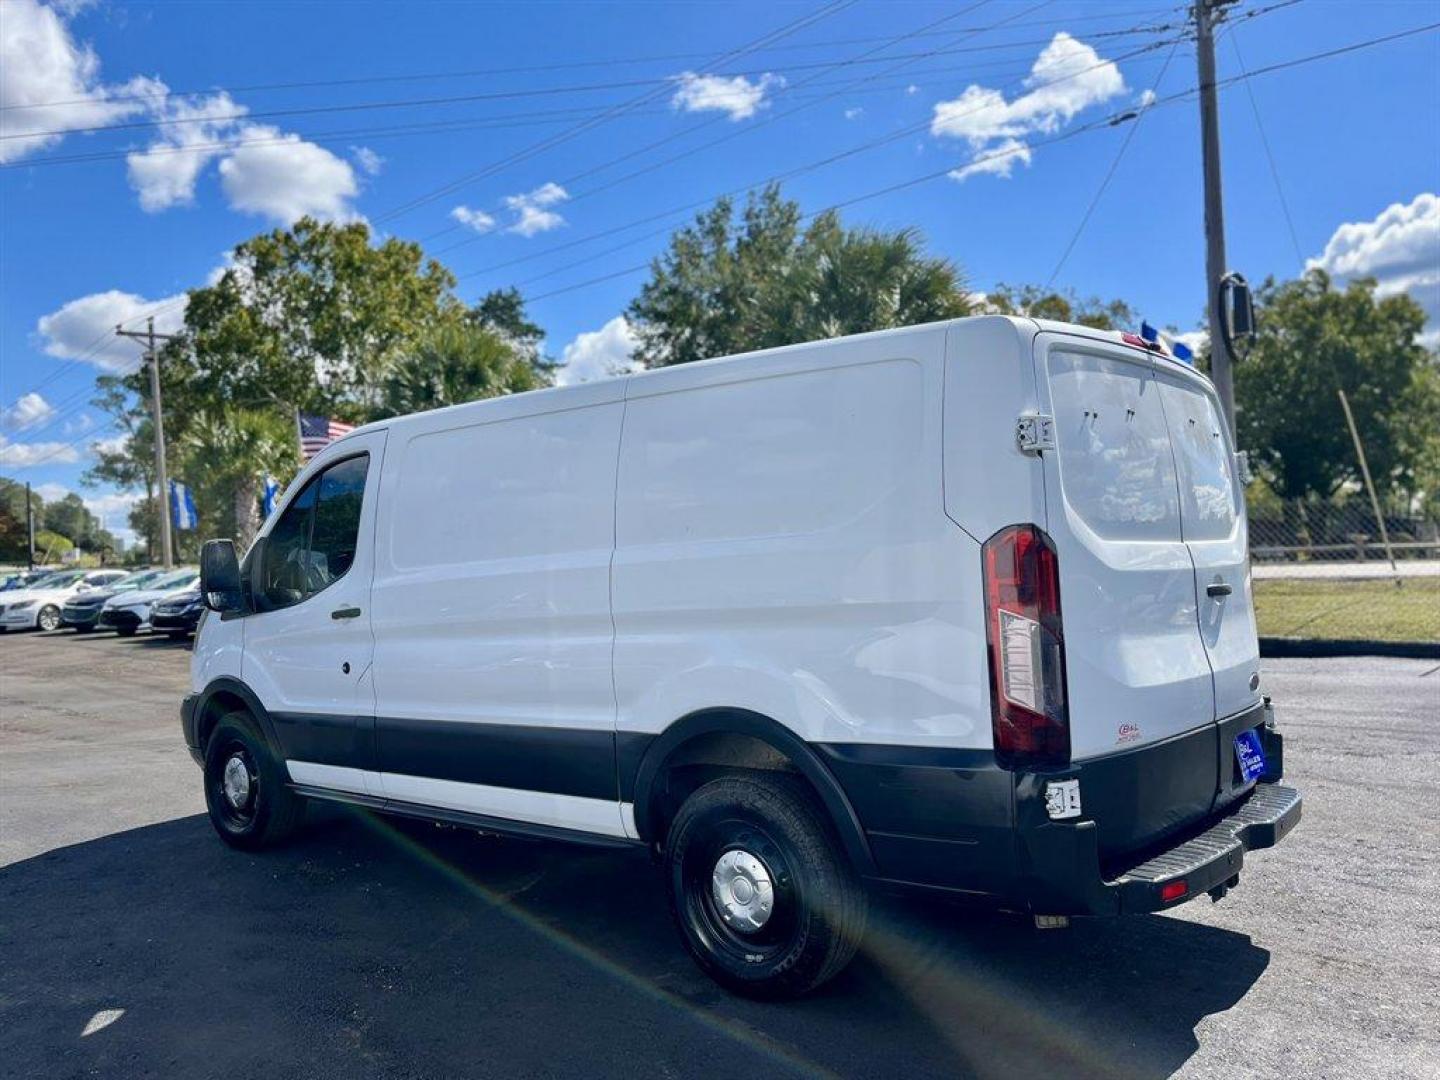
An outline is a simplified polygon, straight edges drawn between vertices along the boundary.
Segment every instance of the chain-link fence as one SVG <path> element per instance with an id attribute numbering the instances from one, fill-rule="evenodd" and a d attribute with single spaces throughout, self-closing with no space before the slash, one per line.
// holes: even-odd
<path id="1" fill-rule="evenodd" d="M 1267 499 L 1263 495 L 1249 505 L 1250 552 L 1253 563 L 1362 562 L 1387 559 L 1386 534 L 1395 559 L 1440 559 L 1440 521 L 1423 516 L 1408 505 L 1382 505 L 1385 530 L 1364 495 L 1328 501 Z"/>
<path id="2" fill-rule="evenodd" d="M 1262 489 L 1251 497 L 1249 509 L 1250 545 L 1258 623 L 1261 635 L 1346 640 L 1417 641 L 1440 643 L 1440 523 L 1407 504 L 1382 504 L 1385 530 L 1363 494 L 1329 500 L 1278 500 Z"/>

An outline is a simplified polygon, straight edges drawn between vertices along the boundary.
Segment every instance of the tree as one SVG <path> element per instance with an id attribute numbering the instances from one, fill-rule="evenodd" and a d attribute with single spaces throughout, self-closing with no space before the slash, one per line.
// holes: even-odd
<path id="1" fill-rule="evenodd" d="M 1015 286 L 1001 283 L 985 296 L 985 306 L 995 313 L 1072 323 L 1102 330 L 1137 329 L 1141 320 L 1133 307 L 1123 300 L 1105 301 L 1095 296 L 1081 299 L 1073 290 L 1059 291 L 1036 285 Z"/>
<path id="2" fill-rule="evenodd" d="M 330 224 L 304 218 L 288 229 L 264 233 L 238 245 L 225 272 L 211 285 L 189 291 L 183 331 L 163 348 L 160 364 L 171 477 L 185 481 L 196 495 L 202 534 L 225 533 L 245 542 L 255 532 L 260 478 L 267 472 L 287 482 L 298 464 L 297 411 L 358 421 L 394 412 L 387 399 L 429 386 L 431 405 L 541 385 L 546 364 L 539 350 L 544 332 L 527 318 L 520 293 L 512 289 L 489 294 L 470 310 L 453 295 L 454 276 L 414 245 L 393 238 L 375 244 L 364 223 Z M 132 523 L 153 546 L 160 513 L 154 486 L 146 372 L 105 378 L 95 403 L 117 420 L 125 437 L 118 450 L 101 452 L 86 481 L 134 490 L 144 487 L 150 498 L 132 512 Z M 492 354 L 481 356 L 461 345 L 468 333 L 492 344 Z M 443 354 L 447 359 L 438 372 L 424 369 Z"/>
<path id="3" fill-rule="evenodd" d="M 194 497 L 202 528 L 211 535 L 231 536 L 242 552 L 248 548 L 263 522 L 260 511 L 261 477 L 267 475 L 290 477 L 298 468 L 299 454 L 294 423 L 271 410 L 227 410 L 211 410 L 197 415 L 187 426 L 184 438 L 178 444 L 175 465 L 177 474 L 185 477 Z"/>
<path id="4" fill-rule="evenodd" d="M 835 211 L 822 212 L 802 231 L 800 204 L 781 197 L 778 186 L 771 185 L 748 198 L 737 225 L 732 201 L 724 198 L 672 236 L 667 252 L 652 264 L 651 277 L 627 311 L 640 341 L 634 356 L 649 368 L 846 334 L 909 325 L 967 314 L 971 307 L 958 270 L 947 260 L 923 255 L 917 232 L 845 229 Z"/>
<path id="5" fill-rule="evenodd" d="M 410 413 L 484 398 L 536 389 L 549 384 L 547 375 L 526 357 L 524 347 L 493 329 L 471 322 L 442 323 L 417 342 L 393 367 L 382 381 L 376 417 Z"/>
<path id="6" fill-rule="evenodd" d="M 1268 279 L 1257 292 L 1258 337 L 1250 351 L 1235 364 L 1239 444 L 1248 450 L 1278 495 L 1287 499 L 1333 496 L 1346 482 L 1358 482 L 1361 474 L 1336 391 L 1343 389 L 1348 397 L 1376 486 L 1383 492 L 1417 492 L 1423 483 L 1422 474 L 1434 457 L 1440 430 L 1440 377 L 1435 356 L 1416 342 L 1425 322 L 1425 311 L 1405 293 L 1377 299 L 1375 280 L 1357 278 L 1340 291 L 1324 271 L 1312 268 L 1301 279 L 1280 283 Z"/>
<path id="7" fill-rule="evenodd" d="M 26 488 L 25 484 L 0 476 L 0 561 L 11 562 L 23 562 L 29 558 L 29 537 L 26 507 Z M 38 530 L 44 518 L 44 502 L 40 496 L 32 492 L 30 496 L 30 505 Z"/>

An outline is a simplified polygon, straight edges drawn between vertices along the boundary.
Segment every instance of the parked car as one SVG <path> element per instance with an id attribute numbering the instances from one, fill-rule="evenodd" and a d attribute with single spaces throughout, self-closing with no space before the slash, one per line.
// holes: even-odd
<path id="1" fill-rule="evenodd" d="M 175 639 L 185 638 L 194 633 L 205 609 L 198 587 L 172 594 L 155 602 L 151 607 L 150 623 L 153 631 L 162 632 Z"/>
<path id="2" fill-rule="evenodd" d="M 170 572 L 162 569 L 144 569 L 135 571 L 106 587 L 78 593 L 67 601 L 61 610 L 61 625 L 83 633 L 96 628 L 100 612 L 105 603 L 116 595 L 147 587 Z"/>
<path id="3" fill-rule="evenodd" d="M 24 588 L 56 572 L 56 568 L 50 567 L 39 569 L 18 571 L 8 575 L 0 586 L 0 592 L 12 591 Z"/>
<path id="4" fill-rule="evenodd" d="M 305 467 L 241 564 L 228 540 L 205 545 L 203 595 L 217 613 L 200 627 L 182 719 L 216 832 L 227 845 L 254 850 L 282 840 L 312 798 L 496 831 L 645 847 L 663 861 L 672 912 L 686 950 L 723 986 L 760 997 L 801 994 L 844 968 L 864 932 L 868 885 L 988 902 L 1056 927 L 1074 916 L 1158 911 L 1238 885 L 1249 851 L 1278 843 L 1300 818 L 1300 793 L 1281 784 L 1283 744 L 1261 682 L 1238 463 L 1210 381 L 1141 337 L 1021 318 L 981 317 L 808 344 L 473 403 L 369 424 L 332 443 Z"/>
<path id="5" fill-rule="evenodd" d="M 25 588 L 7 592 L 0 596 L 0 630 L 37 629 L 49 631 L 58 629 L 61 624 L 61 611 L 65 602 L 75 594 L 107 586 L 127 574 L 125 570 L 94 570 L 75 569 L 54 572 L 35 581 Z"/>
<path id="6" fill-rule="evenodd" d="M 170 571 L 143 588 L 113 596 L 103 604 L 97 619 L 97 628 L 113 630 L 121 636 L 132 636 L 138 632 L 150 629 L 151 607 L 153 603 L 174 593 L 193 588 L 198 582 L 198 570 L 194 567 L 184 567 Z"/>

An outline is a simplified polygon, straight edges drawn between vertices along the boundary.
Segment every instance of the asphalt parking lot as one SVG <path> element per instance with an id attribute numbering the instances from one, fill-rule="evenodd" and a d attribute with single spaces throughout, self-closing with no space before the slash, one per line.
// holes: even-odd
<path id="1" fill-rule="evenodd" d="M 1287 778 L 1306 792 L 1305 818 L 1287 843 L 1248 861 L 1240 888 L 1217 906 L 1202 900 L 1170 913 L 1036 932 L 1018 918 L 888 902 L 877 910 L 862 956 L 842 976 L 802 1002 L 766 1006 L 727 997 L 690 965 L 669 925 L 659 876 L 644 857 L 485 837 L 331 810 L 319 814 L 286 849 L 254 857 L 223 848 L 202 814 L 199 775 L 181 741 L 176 707 L 187 681 L 188 650 L 160 638 L 23 634 L 0 639 L 0 1076 L 448 1077 L 467 1076 L 1231 1076 L 1440 1076 L 1440 900 L 1440 672 L 1433 661 L 1327 659 L 1270 661 L 1264 674 L 1287 736 Z"/>

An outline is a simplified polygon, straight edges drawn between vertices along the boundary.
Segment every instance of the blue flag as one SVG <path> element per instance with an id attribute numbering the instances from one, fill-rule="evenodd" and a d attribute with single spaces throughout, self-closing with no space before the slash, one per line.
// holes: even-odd
<path id="1" fill-rule="evenodd" d="M 273 513 L 281 491 L 278 481 L 267 473 L 262 479 L 262 489 L 261 502 L 263 515 L 266 519 Z"/>
<path id="2" fill-rule="evenodd" d="M 1177 360 L 1193 365 L 1193 351 L 1181 341 L 1174 341 L 1172 348 L 1172 353 Z"/>
<path id="3" fill-rule="evenodd" d="M 1146 322 L 1142 321 L 1141 334 L 1142 339 L 1148 343 L 1155 344 L 1159 343 L 1159 331 Z"/>
<path id="4" fill-rule="evenodd" d="M 172 521 L 177 530 L 195 530 L 198 526 L 198 515 L 191 491 L 186 485 L 174 480 L 169 480 L 169 490 Z"/>

